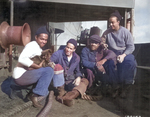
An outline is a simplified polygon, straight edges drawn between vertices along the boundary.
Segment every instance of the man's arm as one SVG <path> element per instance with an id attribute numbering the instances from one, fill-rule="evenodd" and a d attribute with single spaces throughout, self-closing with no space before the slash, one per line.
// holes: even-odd
<path id="1" fill-rule="evenodd" d="M 83 48 L 81 53 L 81 57 L 83 66 L 90 69 L 95 69 L 93 68 L 97 65 L 95 64 L 97 63 L 89 61 L 88 53 L 87 48 Z"/>
<path id="2" fill-rule="evenodd" d="M 53 53 L 50 59 L 50 62 L 55 62 L 53 63 L 58 64 L 59 52 L 57 51 Z"/>
<path id="3" fill-rule="evenodd" d="M 126 32 L 125 37 L 124 41 L 125 39 L 126 48 L 124 52 L 124 54 L 129 55 L 127 54 L 131 54 L 134 50 L 135 48 L 132 35 L 131 34 L 128 30 L 124 30 L 126 31 L 125 34 Z"/>

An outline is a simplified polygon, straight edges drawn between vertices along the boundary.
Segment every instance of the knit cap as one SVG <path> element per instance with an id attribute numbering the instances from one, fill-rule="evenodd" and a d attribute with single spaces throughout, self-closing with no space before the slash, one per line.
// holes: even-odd
<path id="1" fill-rule="evenodd" d="M 63 67 L 59 64 L 56 64 L 54 69 L 54 73 L 53 82 L 54 87 L 59 87 L 63 85 L 64 85 L 64 71 Z"/>
<path id="2" fill-rule="evenodd" d="M 42 33 L 50 35 L 49 34 L 49 33 L 46 27 L 47 26 L 40 26 L 42 27 L 38 28 L 35 34 L 36 35 L 38 35 Z"/>
<path id="3" fill-rule="evenodd" d="M 114 12 L 109 16 L 114 16 L 118 18 L 119 21 L 121 21 L 122 17 L 119 12 L 118 10 L 114 10 L 116 11 Z"/>
<path id="4" fill-rule="evenodd" d="M 70 43 L 74 45 L 76 50 L 77 46 L 77 41 L 74 39 L 70 39 L 67 43 L 67 44 Z"/>

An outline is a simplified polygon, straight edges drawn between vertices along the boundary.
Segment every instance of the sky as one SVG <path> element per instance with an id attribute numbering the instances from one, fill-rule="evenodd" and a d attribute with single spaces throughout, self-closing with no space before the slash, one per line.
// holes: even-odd
<path id="1" fill-rule="evenodd" d="M 150 3 L 150 0 L 135 0 L 134 18 L 135 19 L 133 34 L 134 38 L 134 42 L 135 44 L 140 43 L 150 43 L 150 5 L 149 7 Z"/>

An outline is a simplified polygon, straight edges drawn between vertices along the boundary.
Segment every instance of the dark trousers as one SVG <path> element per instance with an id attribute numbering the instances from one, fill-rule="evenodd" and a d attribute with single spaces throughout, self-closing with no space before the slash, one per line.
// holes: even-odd
<path id="1" fill-rule="evenodd" d="M 127 55 L 122 63 L 117 63 L 117 67 L 118 77 L 119 78 L 118 83 L 121 84 L 132 84 L 133 83 L 136 69 L 136 61 L 134 57 L 134 55 L 130 54 L 128 55 Z"/>
<path id="2" fill-rule="evenodd" d="M 101 72 L 96 68 L 93 70 L 91 70 L 87 68 L 85 72 L 85 75 L 89 82 L 89 87 L 88 85 L 89 89 L 91 87 L 94 80 L 100 81 L 104 84 L 116 85 L 118 80 L 117 73 L 115 69 L 115 65 L 113 60 L 107 60 L 103 66 L 105 68 L 106 74 L 104 74 Z"/>

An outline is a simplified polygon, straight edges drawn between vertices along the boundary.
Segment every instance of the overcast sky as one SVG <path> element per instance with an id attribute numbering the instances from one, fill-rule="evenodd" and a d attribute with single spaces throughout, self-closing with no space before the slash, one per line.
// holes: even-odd
<path id="1" fill-rule="evenodd" d="M 135 8 L 134 17 L 135 21 L 134 32 L 134 37 L 135 41 L 133 42 L 138 43 L 150 43 L 150 0 L 135 0 Z"/>

